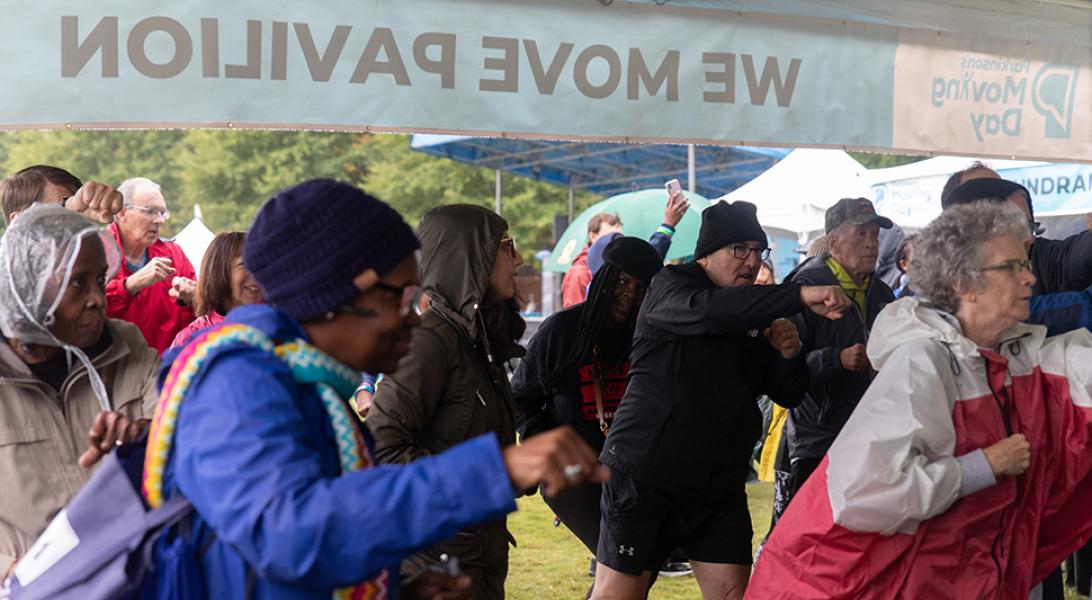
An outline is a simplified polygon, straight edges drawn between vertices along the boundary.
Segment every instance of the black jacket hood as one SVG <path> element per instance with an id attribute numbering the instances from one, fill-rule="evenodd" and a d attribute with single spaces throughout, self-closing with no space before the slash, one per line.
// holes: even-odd
<path id="1" fill-rule="evenodd" d="M 484 301 L 501 239 L 509 226 L 502 217 L 480 206 L 461 204 L 438 206 L 424 215 L 417 231 L 422 247 L 420 264 L 422 284 L 431 301 L 431 310 L 436 310 L 446 318 L 460 326 L 474 339 L 478 334 L 478 321 L 476 317 L 480 304 Z"/>

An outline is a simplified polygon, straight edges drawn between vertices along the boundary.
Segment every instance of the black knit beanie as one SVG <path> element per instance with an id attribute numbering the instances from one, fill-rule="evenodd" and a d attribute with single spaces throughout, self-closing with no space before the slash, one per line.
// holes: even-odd
<path id="1" fill-rule="evenodd" d="M 764 246 L 768 244 L 768 239 L 757 218 L 757 208 L 754 204 L 743 201 L 737 201 L 732 203 L 718 202 L 705 209 L 702 213 L 702 220 L 694 255 L 695 259 L 706 256 L 729 244 L 753 241 L 761 242 Z"/>
<path id="2" fill-rule="evenodd" d="M 350 185 L 331 180 L 317 179 L 304 182 L 280 191 L 266 201 L 259 210 L 247 235 L 244 246 L 244 264 L 262 287 L 267 302 L 302 322 L 314 319 L 350 300 L 361 292 L 352 280 L 368 269 L 374 269 L 381 277 L 420 247 L 417 237 L 399 214 L 387 204 Z"/>
<path id="3" fill-rule="evenodd" d="M 605 263 L 617 266 L 621 271 L 637 278 L 647 285 L 651 282 L 652 277 L 663 267 L 663 260 L 655 248 L 648 242 L 642 239 L 633 237 L 618 237 L 607 245 L 603 252 L 603 259 Z"/>

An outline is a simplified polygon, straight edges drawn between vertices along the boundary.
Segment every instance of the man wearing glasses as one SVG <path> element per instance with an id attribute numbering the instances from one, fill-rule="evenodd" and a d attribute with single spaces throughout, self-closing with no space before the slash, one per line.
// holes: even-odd
<path id="1" fill-rule="evenodd" d="M 779 457 L 775 480 L 775 499 L 772 518 L 774 523 L 794 496 L 818 465 L 856 407 L 875 376 L 865 349 L 874 320 L 882 309 L 895 299 L 892 290 L 878 277 L 874 276 L 879 246 L 879 231 L 894 226 L 891 220 L 877 214 L 871 201 L 864 198 L 843 198 L 825 212 L 825 228 L 830 247 L 829 251 L 792 276 L 791 281 L 803 285 L 838 285 L 853 302 L 844 319 L 832 321 L 803 312 L 791 318 L 799 331 L 808 366 L 810 382 L 803 402 L 791 410 L 785 428 L 785 452 Z"/>
<path id="2" fill-rule="evenodd" d="M 147 178 L 130 178 L 118 187 L 123 197 L 123 207 L 109 228 L 123 253 L 122 265 L 114 279 L 107 284 L 107 313 L 109 317 L 132 322 L 140 329 L 149 345 L 162 354 L 177 333 L 196 318 L 192 305 L 196 276 L 194 268 L 178 245 L 160 239 L 160 229 L 170 215 L 159 185 Z"/>
<path id="3" fill-rule="evenodd" d="M 599 458 L 612 470 L 603 490 L 595 588 L 592 598 L 644 598 L 650 576 L 677 547 L 687 553 L 704 598 L 742 598 L 750 572 L 752 529 L 744 487 L 762 420 L 756 400 L 763 393 L 786 408 L 799 404 L 806 389 L 808 375 L 796 329 L 786 318 L 805 309 L 836 319 L 851 308 L 851 302 L 838 286 L 752 285 L 770 248 L 752 203 L 717 203 L 704 211 L 693 262 L 665 267 L 653 278 L 639 313 L 634 335 L 628 386 Z"/>

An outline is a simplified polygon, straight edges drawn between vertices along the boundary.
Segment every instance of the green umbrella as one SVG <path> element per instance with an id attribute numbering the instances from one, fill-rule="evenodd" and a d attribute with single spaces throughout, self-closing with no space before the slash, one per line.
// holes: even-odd
<path id="1" fill-rule="evenodd" d="M 565 231 L 544 264 L 544 271 L 567 272 L 571 263 L 582 250 L 587 242 L 587 224 L 593 215 L 603 212 L 616 213 L 621 217 L 625 235 L 648 239 L 661 224 L 667 200 L 666 190 L 662 188 L 652 188 L 614 196 L 595 204 L 578 215 Z M 684 192 L 692 205 L 678 225 L 667 258 L 669 260 L 689 257 L 693 254 L 700 227 L 700 213 L 711 204 L 708 199 L 696 193 Z"/>

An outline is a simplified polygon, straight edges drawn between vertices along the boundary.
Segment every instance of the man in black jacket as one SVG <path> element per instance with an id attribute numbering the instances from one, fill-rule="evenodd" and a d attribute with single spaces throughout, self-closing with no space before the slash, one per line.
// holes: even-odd
<path id="1" fill-rule="evenodd" d="M 961 183 L 948 193 L 942 195 L 942 209 L 979 200 L 990 200 L 998 202 L 1009 202 L 1021 210 L 1027 217 L 1034 238 L 1028 256 L 1037 279 L 1032 289 L 1035 295 L 1084 290 L 1092 285 L 1092 231 L 1084 231 L 1060 240 L 1038 237 L 1040 230 L 1034 219 L 1033 203 L 1029 191 L 1021 184 L 1000 178 L 996 172 L 982 166 L 965 175 Z"/>
<path id="2" fill-rule="evenodd" d="M 791 409 L 785 430 L 787 456 L 781 457 L 773 513 L 774 522 L 822 459 L 870 384 L 874 374 L 865 352 L 870 329 L 879 312 L 895 298 L 891 289 L 875 275 L 880 229 L 892 228 L 892 221 L 877 214 L 872 203 L 864 198 L 844 198 L 827 210 L 825 227 L 830 251 L 793 275 L 791 281 L 803 285 L 839 285 L 854 303 L 846 318 L 836 321 L 820 318 L 810 313 L 801 313 L 791 318 L 800 333 L 809 371 L 809 387 L 803 403 Z"/>
<path id="3" fill-rule="evenodd" d="M 755 399 L 763 393 L 785 407 L 798 404 L 807 386 L 807 372 L 795 327 L 785 318 L 806 308 L 834 319 L 850 308 L 850 302 L 838 286 L 802 287 L 796 284 L 752 287 L 769 245 L 750 202 L 718 203 L 704 211 L 694 262 L 665 268 L 654 278 L 640 311 L 634 336 L 629 383 L 600 457 L 611 469 L 610 481 L 604 485 L 594 598 L 643 598 L 651 572 L 678 546 L 690 557 L 695 575 L 706 598 L 741 598 L 750 572 L 752 531 L 744 486 L 762 420 Z"/>

